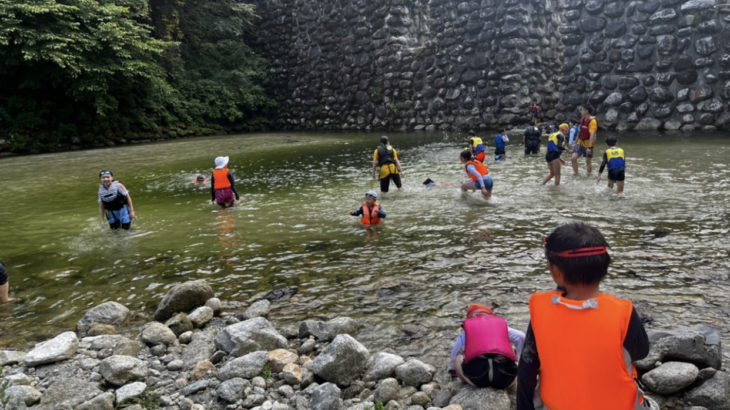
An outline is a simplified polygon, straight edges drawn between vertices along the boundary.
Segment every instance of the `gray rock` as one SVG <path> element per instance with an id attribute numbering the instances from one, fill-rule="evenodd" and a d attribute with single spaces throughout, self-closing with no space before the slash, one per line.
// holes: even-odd
<path id="1" fill-rule="evenodd" d="M 697 406 L 703 406 L 708 409 L 719 410 L 730 410 L 730 375 L 723 371 L 718 371 L 712 378 L 706 381 L 699 386 L 686 393 L 685 398 L 690 404 Z"/>
<path id="2" fill-rule="evenodd" d="M 51 363 L 68 359 L 72 357 L 78 349 L 79 344 L 79 340 L 74 332 L 64 332 L 54 338 L 36 345 L 31 351 L 27 353 L 23 360 L 23 364 L 27 367 L 33 367 L 38 365 Z"/>
<path id="3" fill-rule="evenodd" d="M 440 407 L 444 407 L 448 406 L 450 401 L 452 397 L 452 393 L 447 389 L 440 389 L 435 391 L 432 395 L 431 401 L 434 406 Z"/>
<path id="4" fill-rule="evenodd" d="M 202 327 L 213 319 L 214 315 L 213 309 L 207 306 L 202 306 L 197 308 L 192 312 L 188 316 L 189 319 L 196 328 Z"/>
<path id="5" fill-rule="evenodd" d="M 714 329 L 704 326 L 697 326 L 693 327 L 682 327 L 669 331 L 649 332 L 650 344 L 650 351 L 646 358 L 636 362 L 636 367 L 641 370 L 649 370 L 653 368 L 655 363 L 670 360 L 685 361 L 693 363 L 700 368 L 710 366 L 719 370 L 722 363 L 721 345 L 719 333 Z"/>
<path id="6" fill-rule="evenodd" d="M 690 0 L 685 2 L 684 2 L 680 8 L 681 11 L 685 12 L 689 12 L 702 10 L 714 7 L 717 0 Z"/>
<path id="7" fill-rule="evenodd" d="M 648 389 L 659 394 L 670 394 L 678 392 L 692 384 L 698 376 L 699 370 L 695 365 L 689 363 L 679 362 L 666 362 L 660 366 L 644 374 L 641 379 Z"/>
<path id="8" fill-rule="evenodd" d="M 85 336 L 87 332 L 93 324 L 103 324 L 110 325 L 117 327 L 124 325 L 128 321 L 130 314 L 130 310 L 118 302 L 110 301 L 109 302 L 105 302 L 93 308 L 86 312 L 81 320 L 77 324 L 77 329 L 81 336 Z"/>
<path id="9" fill-rule="evenodd" d="M 4 366 L 16 364 L 22 362 L 25 357 L 26 353 L 21 351 L 5 350 L 0 350 L 0 366 Z"/>
<path id="10" fill-rule="evenodd" d="M 299 337 L 304 338 L 310 336 L 310 335 L 321 341 L 329 341 L 339 334 L 355 334 L 360 327 L 356 321 L 348 317 L 338 317 L 325 322 L 309 319 L 301 322 L 299 329 Z"/>
<path id="11" fill-rule="evenodd" d="M 340 334 L 313 360 L 312 369 L 314 374 L 326 380 L 340 385 L 347 386 L 362 373 L 369 357 L 369 353 L 367 349 L 350 335 L 344 334 Z"/>
<path id="12" fill-rule="evenodd" d="M 395 373 L 396 377 L 407 385 L 418 387 L 422 384 L 427 383 L 431 381 L 435 372 L 435 368 L 434 367 L 419 360 L 412 358 L 395 368 Z"/>
<path id="13" fill-rule="evenodd" d="M 104 379 L 108 382 L 114 385 L 121 386 L 131 381 L 143 379 L 148 375 L 147 363 L 133 357 L 118 355 L 113 355 L 101 361 L 99 367 L 99 371 Z"/>
<path id="14" fill-rule="evenodd" d="M 654 118 L 648 117 L 644 117 L 635 125 L 634 130 L 657 130 L 662 125 L 661 121 Z"/>
<path id="15" fill-rule="evenodd" d="M 26 385 L 28 386 L 32 384 L 33 380 L 31 377 L 23 373 L 15 373 L 17 374 L 10 375 L 4 378 L 8 381 L 13 385 Z"/>
<path id="16" fill-rule="evenodd" d="M 222 304 L 219 298 L 211 298 L 206 301 L 205 306 L 206 306 L 212 309 L 214 313 L 214 315 L 219 315 L 222 310 Z"/>
<path id="17" fill-rule="evenodd" d="M 257 317 L 267 317 L 270 310 L 271 303 L 268 299 L 263 299 L 255 302 L 244 311 L 243 316 L 246 319 L 251 319 Z"/>
<path id="18" fill-rule="evenodd" d="M 343 406 L 340 397 L 341 392 L 337 385 L 330 383 L 325 383 L 312 390 L 310 404 L 312 410 L 337 410 L 342 409 Z"/>
<path id="19" fill-rule="evenodd" d="M 40 404 L 33 409 L 44 410 L 69 409 L 78 406 L 95 398 L 103 393 L 99 388 L 98 384 L 77 378 L 73 377 L 62 377 L 52 380 L 50 385 L 43 393 Z"/>
<path id="20" fill-rule="evenodd" d="M 183 350 L 182 355 L 182 359 L 185 364 L 185 368 L 192 369 L 198 362 L 210 358 L 216 350 L 215 345 L 215 334 L 208 331 L 197 331 L 193 333 L 191 340 Z"/>
<path id="21" fill-rule="evenodd" d="M 183 313 L 179 313 L 174 315 L 165 322 L 165 325 L 171 329 L 175 334 L 179 336 L 186 332 L 194 330 L 194 326 L 187 314 Z"/>
<path id="22" fill-rule="evenodd" d="M 177 343 L 177 337 L 173 331 L 170 328 L 159 322 L 149 322 L 144 327 L 140 335 L 140 339 L 145 343 L 152 346 L 161 344 L 168 345 L 173 345 Z"/>
<path id="23" fill-rule="evenodd" d="M 460 405 L 463 409 L 476 410 L 510 409 L 511 403 L 508 393 L 504 390 L 498 390 L 490 388 L 474 388 L 470 386 L 465 386 L 451 398 L 450 405 Z"/>
<path id="24" fill-rule="evenodd" d="M 394 378 L 386 378 L 379 382 L 375 390 L 374 394 L 374 398 L 375 402 L 379 402 L 386 403 L 391 400 L 395 400 L 398 399 L 400 391 L 400 386 L 398 381 Z"/>
<path id="25" fill-rule="evenodd" d="M 187 282 L 174 286 L 166 295 L 160 303 L 154 315 L 155 320 L 164 321 L 168 319 L 174 314 L 180 312 L 188 312 L 199 306 L 203 306 L 207 300 L 214 296 L 212 289 L 208 283 L 204 280 L 196 280 Z"/>
<path id="26" fill-rule="evenodd" d="M 367 368 L 363 379 L 367 381 L 372 380 L 380 380 L 393 376 L 396 367 L 404 363 L 406 361 L 400 356 L 385 352 L 378 352 L 373 354 L 368 361 Z"/>
<path id="27" fill-rule="evenodd" d="M 21 402 L 27 406 L 31 406 L 40 401 L 42 394 L 38 390 L 33 387 L 25 385 L 14 385 L 5 389 L 5 397 L 12 402 Z"/>
<path id="28" fill-rule="evenodd" d="M 259 350 L 273 350 L 277 348 L 287 348 L 287 340 L 264 318 L 258 317 L 234 324 L 227 327 L 220 331 L 215 339 L 215 344 L 217 348 L 235 356 L 239 356 L 251 352 Z"/>
<path id="29" fill-rule="evenodd" d="M 76 410 L 114 410 L 114 405 L 115 397 L 114 393 L 109 392 L 105 392 L 79 405 Z"/>
<path id="30" fill-rule="evenodd" d="M 115 393 L 116 397 L 116 402 L 118 405 L 123 403 L 128 400 L 136 398 L 142 396 L 147 388 L 147 384 L 140 382 L 132 382 L 134 383 L 127 384 L 117 389 Z"/>
<path id="31" fill-rule="evenodd" d="M 234 403 L 240 399 L 243 395 L 243 391 L 244 387 L 248 384 L 247 381 L 240 377 L 236 377 L 225 381 L 219 385 L 216 392 L 218 397 L 222 400 L 229 403 Z"/>
<path id="32" fill-rule="evenodd" d="M 262 394 L 253 394 L 246 396 L 242 404 L 243 408 L 252 408 L 259 405 L 263 404 L 266 399 L 266 397 Z"/>
<path id="33" fill-rule="evenodd" d="M 235 378 L 251 378 L 261 373 L 261 371 L 268 361 L 268 352 L 264 351 L 256 351 L 234 359 L 225 364 L 218 372 L 218 378 L 222 380 L 227 380 Z"/>
<path id="34" fill-rule="evenodd" d="M 604 104 L 608 105 L 609 106 L 616 106 L 620 105 L 623 100 L 623 94 L 619 92 L 614 92 L 608 95 L 608 97 L 604 100 Z"/>
<path id="35" fill-rule="evenodd" d="M 204 380 L 199 380 L 192 383 L 186 386 L 180 390 L 180 394 L 186 397 L 207 389 L 211 386 L 211 380 L 207 379 L 202 379 Z"/>

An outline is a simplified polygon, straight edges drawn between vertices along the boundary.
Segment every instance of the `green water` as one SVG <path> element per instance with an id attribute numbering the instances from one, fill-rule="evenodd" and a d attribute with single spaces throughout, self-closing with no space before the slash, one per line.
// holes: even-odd
<path id="1" fill-rule="evenodd" d="M 348 211 L 357 209 L 365 191 L 379 187 L 370 177 L 372 152 L 381 135 L 282 133 L 204 138 L 76 152 L 0 159 L 0 257 L 10 268 L 11 294 L 23 299 L 20 304 L 0 306 L 0 345 L 22 347 L 73 328 L 86 310 L 109 299 L 150 315 L 171 285 L 192 279 L 206 279 L 222 300 L 243 302 L 276 288 L 297 287 L 293 298 L 273 304 L 272 321 L 291 325 L 304 318 L 355 317 L 367 326 L 357 337 L 372 349 L 391 348 L 403 355 L 416 355 L 443 364 L 469 302 L 489 303 L 516 328 L 524 330 L 528 321 L 527 300 L 531 292 L 553 288 L 542 253 L 542 238 L 560 224 L 579 219 L 599 226 L 610 242 L 614 261 L 603 289 L 632 299 L 654 329 L 704 323 L 721 329 L 724 344 L 730 342 L 728 295 L 730 290 L 729 235 L 730 139 L 722 136 L 683 136 L 625 135 L 619 140 L 627 155 L 626 199 L 620 199 L 584 175 L 574 177 L 566 167 L 561 187 L 539 185 L 547 170 L 543 156 L 524 158 L 515 137 L 508 147 L 507 163 L 487 162 L 495 181 L 492 201 L 488 203 L 473 195 L 463 201 L 456 187 L 466 178 L 457 157 L 464 144 L 460 136 L 441 134 L 390 134 L 406 171 L 405 192 L 392 192 L 381 201 L 388 216 L 376 237 L 367 235 Z M 96 199 L 99 169 L 110 169 L 130 189 L 137 216 L 131 233 L 100 230 Z M 228 155 L 242 200 L 235 208 L 222 211 L 210 203 L 209 188 L 190 186 L 196 174 L 210 175 L 214 156 Z M 426 189 L 420 182 L 429 177 L 448 186 Z"/>

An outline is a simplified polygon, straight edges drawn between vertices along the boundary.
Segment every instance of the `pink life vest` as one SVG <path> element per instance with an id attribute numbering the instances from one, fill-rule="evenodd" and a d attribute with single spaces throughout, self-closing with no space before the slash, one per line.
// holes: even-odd
<path id="1" fill-rule="evenodd" d="M 516 362 L 516 356 L 510 344 L 508 333 L 508 327 L 505 319 L 492 315 L 478 316 L 467 319 L 463 322 L 463 326 L 465 334 L 464 363 L 467 363 L 478 356 L 485 354 L 498 354 L 506 357 Z"/>

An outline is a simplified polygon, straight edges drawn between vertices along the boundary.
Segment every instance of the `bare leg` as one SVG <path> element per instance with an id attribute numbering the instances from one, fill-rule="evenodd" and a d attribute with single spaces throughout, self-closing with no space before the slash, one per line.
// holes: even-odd
<path id="1" fill-rule="evenodd" d="M 592 171 L 592 159 L 587 157 L 586 158 L 586 163 L 587 171 L 588 175 L 590 175 Z"/>
<path id="2" fill-rule="evenodd" d="M 608 186 L 609 190 L 612 190 L 613 189 L 614 181 L 610 179 L 608 181 Z"/>
<path id="3" fill-rule="evenodd" d="M 554 176 L 553 165 L 552 167 L 552 162 L 548 162 L 547 164 L 548 170 L 549 168 L 549 173 L 544 179 L 542 182 L 543 186 L 544 185 Z"/>
<path id="4" fill-rule="evenodd" d="M 0 285 L 0 303 L 4 303 L 15 302 L 16 300 L 15 298 L 11 298 L 8 296 L 9 288 L 9 282 L 4 283 L 6 284 Z"/>
<path id="5" fill-rule="evenodd" d="M 618 181 L 616 182 L 617 186 L 617 191 L 618 195 L 623 195 L 624 189 L 624 181 Z"/>
<path id="6" fill-rule="evenodd" d="M 555 184 L 556 186 L 560 185 L 561 171 L 561 163 L 562 159 L 558 159 L 553 161 L 553 172 L 555 176 Z"/>
<path id="7" fill-rule="evenodd" d="M 577 153 L 573 153 L 571 157 L 571 164 L 575 175 L 576 174 L 577 176 L 578 172 L 578 160 L 579 156 Z"/>

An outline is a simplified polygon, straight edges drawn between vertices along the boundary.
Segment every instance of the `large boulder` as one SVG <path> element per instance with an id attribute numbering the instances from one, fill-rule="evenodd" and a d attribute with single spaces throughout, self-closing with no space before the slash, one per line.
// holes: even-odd
<path id="1" fill-rule="evenodd" d="M 396 367 L 404 363 L 405 361 L 401 356 L 385 352 L 378 352 L 373 354 L 369 360 L 367 365 L 367 369 L 364 376 L 364 380 L 369 381 L 375 381 L 384 379 L 393 376 Z"/>
<path id="2" fill-rule="evenodd" d="M 160 303 L 154 315 L 155 320 L 164 321 L 168 319 L 177 312 L 188 312 L 200 306 L 205 305 L 206 301 L 214 296 L 213 290 L 205 280 L 195 280 L 176 285 L 169 291 Z"/>
<path id="3" fill-rule="evenodd" d="M 699 374 L 699 369 L 694 365 L 690 363 L 678 362 L 666 362 L 660 366 L 644 374 L 641 379 L 648 389 L 654 392 L 665 395 L 675 393 L 680 391 L 694 382 Z"/>
<path id="4" fill-rule="evenodd" d="M 506 390 L 500 390 L 489 388 L 476 388 L 469 386 L 465 386 L 451 398 L 450 405 L 460 405 L 463 409 L 476 410 L 510 409 L 511 403 L 509 396 Z"/>
<path id="5" fill-rule="evenodd" d="M 308 319 L 301 322 L 299 329 L 299 338 L 305 338 L 311 335 L 312 336 L 321 341 L 329 341 L 339 334 L 355 334 L 361 326 L 358 323 L 349 317 L 337 317 L 326 322 Z"/>
<path id="6" fill-rule="evenodd" d="M 649 370 L 653 368 L 656 362 L 675 361 L 683 361 L 692 363 L 701 368 L 709 366 L 720 370 L 722 362 L 722 357 L 720 335 L 715 329 L 705 326 L 695 326 L 693 327 L 682 327 L 669 331 L 651 332 L 649 336 L 650 342 L 650 351 L 646 358 L 636 362 L 636 366 L 641 370 Z"/>
<path id="7" fill-rule="evenodd" d="M 312 364 L 312 369 L 314 374 L 326 380 L 343 386 L 347 386 L 362 373 L 369 357 L 369 353 L 367 349 L 350 335 L 346 334 L 340 334 L 315 358 Z"/>
<path id="8" fill-rule="evenodd" d="M 177 343 L 177 338 L 174 332 L 170 328 L 159 322 L 148 322 L 143 329 L 140 335 L 140 339 L 145 343 L 152 346 L 161 344 L 168 345 L 173 345 Z"/>
<path id="9" fill-rule="evenodd" d="M 261 317 L 251 319 L 230 325 L 219 332 L 215 340 L 215 344 L 217 348 L 235 356 L 240 356 L 247 353 L 260 350 L 273 350 L 277 348 L 283 348 L 287 347 L 287 340 L 273 327 L 269 321 Z"/>
<path id="10" fill-rule="evenodd" d="M 256 351 L 234 359 L 225 364 L 218 372 L 218 378 L 222 380 L 227 380 L 235 378 L 242 378 L 249 379 L 259 374 L 268 361 L 268 352 L 264 351 Z"/>
<path id="11" fill-rule="evenodd" d="M 99 367 L 99 371 L 104 379 L 111 384 L 121 386 L 131 381 L 143 379 L 146 377 L 148 371 L 146 362 L 140 360 L 133 357 L 120 355 L 113 355 L 101 361 Z"/>
<path id="12" fill-rule="evenodd" d="M 338 410 L 343 407 L 340 397 L 341 392 L 337 385 L 330 383 L 326 383 L 316 387 L 312 392 L 310 404 L 312 410 Z"/>
<path id="13" fill-rule="evenodd" d="M 702 406 L 708 409 L 719 410 L 730 410 L 730 375 L 723 371 L 717 371 L 714 376 L 697 387 L 686 393 L 685 398 L 690 404 L 697 406 Z"/>
<path id="14" fill-rule="evenodd" d="M 77 330 L 82 337 L 87 335 L 87 333 L 94 324 L 101 324 L 114 326 L 115 328 L 124 325 L 130 317 L 130 312 L 128 308 L 117 302 L 109 301 L 101 304 L 87 311 L 82 318 L 77 324 Z"/>
<path id="15" fill-rule="evenodd" d="M 417 387 L 423 384 L 431 381 L 435 372 L 435 368 L 434 367 L 419 360 L 412 358 L 395 368 L 395 373 L 396 377 L 407 385 Z"/>
<path id="16" fill-rule="evenodd" d="M 75 333 L 69 331 L 61 334 L 52 339 L 38 344 L 29 352 L 25 356 L 22 363 L 27 367 L 31 367 L 43 364 L 46 364 L 69 359 L 78 351 L 79 341 Z"/>

